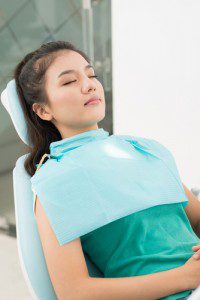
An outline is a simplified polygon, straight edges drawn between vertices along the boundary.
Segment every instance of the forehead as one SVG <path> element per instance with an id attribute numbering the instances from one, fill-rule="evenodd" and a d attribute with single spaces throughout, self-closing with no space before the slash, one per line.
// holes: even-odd
<path id="1" fill-rule="evenodd" d="M 59 51 L 61 52 L 57 55 L 48 69 L 46 73 L 46 77 L 53 77 L 51 76 L 58 78 L 57 77 L 60 73 L 61 72 L 68 69 L 73 69 L 79 71 L 79 70 L 83 70 L 84 68 L 88 63 L 84 57 L 83 57 L 78 53 L 74 51 L 64 50 L 66 51 Z"/>

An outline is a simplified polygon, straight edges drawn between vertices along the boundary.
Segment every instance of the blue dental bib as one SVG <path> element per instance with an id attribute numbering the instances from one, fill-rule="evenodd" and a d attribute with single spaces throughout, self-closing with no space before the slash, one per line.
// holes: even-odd
<path id="1" fill-rule="evenodd" d="M 31 178 L 32 189 L 34 194 L 38 196 L 60 245 L 62 245 L 89 232 L 113 221 L 144 209 L 158 205 L 182 202 L 183 206 L 186 206 L 188 201 L 183 188 L 173 155 L 167 148 L 157 141 L 150 139 L 128 135 L 111 135 L 101 127 L 97 129 L 88 131 L 51 143 L 49 159 L 43 164 Z"/>

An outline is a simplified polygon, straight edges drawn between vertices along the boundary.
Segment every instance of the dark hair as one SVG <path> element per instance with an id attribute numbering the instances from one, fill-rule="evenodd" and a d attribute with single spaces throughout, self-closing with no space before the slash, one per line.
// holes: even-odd
<path id="1" fill-rule="evenodd" d="M 30 153 L 25 161 L 24 166 L 27 172 L 31 176 L 33 176 L 36 170 L 36 165 L 40 160 L 44 153 L 49 153 L 49 147 L 51 142 L 57 141 L 62 139 L 61 134 L 52 122 L 41 119 L 33 110 L 32 107 L 33 103 L 42 103 L 44 104 L 48 102 L 48 98 L 46 94 L 44 85 L 45 73 L 50 65 L 59 54 L 58 52 L 62 50 L 71 50 L 76 52 L 85 58 L 89 64 L 90 60 L 84 52 L 78 49 L 72 44 L 70 42 L 62 41 L 52 41 L 42 45 L 34 51 L 27 54 L 17 65 L 14 70 L 14 78 L 16 82 L 17 91 L 24 114 L 26 122 L 29 141 L 30 146 L 28 146 L 28 150 Z"/>

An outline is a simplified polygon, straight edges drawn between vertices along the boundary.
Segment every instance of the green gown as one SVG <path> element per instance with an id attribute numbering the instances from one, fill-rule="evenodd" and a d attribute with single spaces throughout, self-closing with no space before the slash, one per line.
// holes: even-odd
<path id="1" fill-rule="evenodd" d="M 181 266 L 193 255 L 192 246 L 199 244 L 200 240 L 194 232 L 185 211 L 182 203 L 174 203 L 172 204 L 157 205 L 140 211 L 121 218 L 94 230 L 89 233 L 82 236 L 81 241 L 83 249 L 104 275 L 104 277 L 122 277 L 137 276 L 159 272 L 175 268 Z M 173 300 L 189 295 L 192 290 L 186 290 L 160 299 Z"/>

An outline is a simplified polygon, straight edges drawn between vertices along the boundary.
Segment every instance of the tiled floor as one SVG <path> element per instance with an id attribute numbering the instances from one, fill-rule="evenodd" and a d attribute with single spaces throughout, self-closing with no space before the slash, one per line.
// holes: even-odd
<path id="1" fill-rule="evenodd" d="M 22 273 L 20 265 L 17 247 L 17 243 L 16 239 L 5 235 L 0 235 L 0 264 L 1 268 L 0 275 L 0 299 L 3 300 L 31 300 L 32 298 L 30 294 Z"/>

